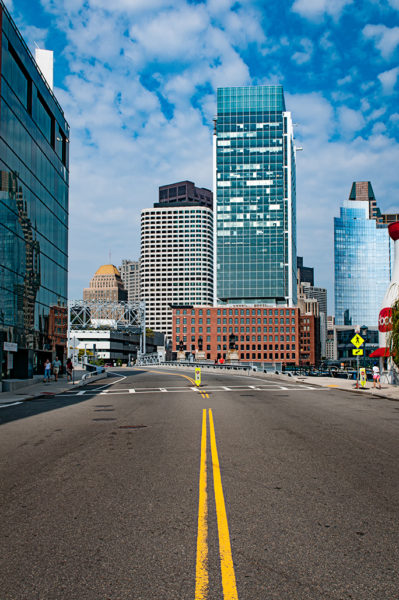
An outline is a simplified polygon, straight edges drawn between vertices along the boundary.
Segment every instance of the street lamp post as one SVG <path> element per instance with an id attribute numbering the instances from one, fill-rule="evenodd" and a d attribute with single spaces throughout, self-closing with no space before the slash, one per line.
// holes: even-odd
<path id="1" fill-rule="evenodd" d="M 366 368 L 366 346 L 368 331 L 368 327 L 366 326 L 362 326 L 360 330 L 360 334 L 364 339 L 364 348 L 363 346 L 364 354 L 364 358 L 363 362 L 364 364 L 364 368 Z"/>

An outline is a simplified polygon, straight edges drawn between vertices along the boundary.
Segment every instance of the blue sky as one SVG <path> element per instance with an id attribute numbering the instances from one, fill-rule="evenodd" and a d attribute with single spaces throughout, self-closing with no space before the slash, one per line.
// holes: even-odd
<path id="1" fill-rule="evenodd" d="M 297 155 L 297 198 L 298 254 L 304 256 L 305 265 L 314 266 L 317 284 L 329 288 L 329 310 L 333 308 L 333 216 L 338 215 L 340 202 L 348 197 L 352 180 L 371 180 L 380 208 L 386 212 L 399 212 L 399 102 L 399 0 L 240 0 L 173 0 L 9 0 L 5 2 L 31 49 L 36 44 L 55 51 L 55 91 L 71 127 L 70 196 L 70 297 L 79 298 L 98 266 L 111 260 L 117 266 L 122 258 L 138 258 L 140 250 L 140 211 L 157 200 L 157 186 L 187 178 L 204 187 L 212 187 L 212 119 L 216 110 L 215 93 L 218 86 L 281 83 L 295 123 L 296 143 L 305 149 Z"/>

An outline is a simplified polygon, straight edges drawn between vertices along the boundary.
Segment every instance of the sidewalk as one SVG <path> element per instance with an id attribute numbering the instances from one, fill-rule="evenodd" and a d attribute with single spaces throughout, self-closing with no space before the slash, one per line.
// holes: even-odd
<path id="1" fill-rule="evenodd" d="M 357 394 L 386 398 L 399 401 L 399 386 L 383 383 L 381 385 L 381 389 L 373 389 L 373 381 L 367 381 L 365 388 L 356 389 L 354 386 L 356 381 L 352 379 L 347 379 L 331 377 L 295 376 L 291 377 L 284 375 L 280 375 L 277 377 L 283 377 L 288 381 L 314 385 L 322 387 L 326 387 L 343 390 L 350 391 Z"/>
<path id="2" fill-rule="evenodd" d="M 23 387 L 11 392 L 0 393 L 0 405 L 10 404 L 14 403 L 46 396 L 50 397 L 57 394 L 74 389 L 74 387 L 80 387 L 98 379 L 105 377 L 107 377 L 107 373 L 98 375 L 94 378 L 82 379 L 87 372 L 86 370 L 78 369 L 74 369 L 74 382 L 67 381 L 66 374 L 59 378 L 57 382 L 55 382 L 52 376 L 50 383 L 45 383 L 41 382 Z"/>

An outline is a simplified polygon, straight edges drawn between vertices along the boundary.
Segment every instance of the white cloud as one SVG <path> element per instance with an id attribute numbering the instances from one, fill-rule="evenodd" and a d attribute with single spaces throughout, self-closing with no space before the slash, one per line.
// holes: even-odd
<path id="1" fill-rule="evenodd" d="M 300 65 L 305 63 L 309 61 L 312 57 L 313 53 L 313 43 L 309 38 L 304 38 L 299 41 L 302 50 L 294 53 L 292 58 L 296 63 Z"/>
<path id="2" fill-rule="evenodd" d="M 35 26 L 19 23 L 19 27 L 22 34 L 28 46 L 32 48 L 37 44 L 40 48 L 45 48 L 46 44 L 46 40 L 48 35 L 48 30 L 43 28 L 39 28 Z"/>
<path id="3" fill-rule="evenodd" d="M 355 133 L 362 129 L 365 125 L 365 120 L 361 112 L 357 111 L 345 106 L 343 106 L 338 109 L 338 114 L 340 130 L 346 135 L 352 136 Z"/>
<path id="4" fill-rule="evenodd" d="M 384 94 L 391 94 L 393 91 L 397 81 L 399 73 L 399 67 L 395 67 L 378 75 L 378 79 L 380 80 L 383 90 Z"/>
<path id="5" fill-rule="evenodd" d="M 377 48 L 380 52 L 383 58 L 389 59 L 399 43 L 399 27 L 394 27 L 390 28 L 382 24 L 374 25 L 368 24 L 363 29 L 363 34 L 365 38 L 374 40 Z"/>
<path id="6" fill-rule="evenodd" d="M 349 74 L 344 77 L 340 79 L 337 80 L 337 84 L 340 86 L 353 83 L 352 82 L 352 76 Z"/>
<path id="7" fill-rule="evenodd" d="M 287 37 L 265 38 L 253 0 L 237 3 L 232 0 L 210 0 L 192 4 L 183 0 L 113 0 L 111 9 L 108 0 L 41 0 L 66 36 L 64 58 L 68 62 L 70 74 L 56 92 L 71 127 L 70 252 L 71 295 L 78 297 L 99 265 L 108 261 L 109 249 L 116 265 L 124 257 L 138 258 L 140 249 L 140 210 L 153 204 L 157 199 L 158 185 L 190 178 L 201 186 L 212 187 L 212 119 L 216 110 L 216 86 L 283 82 L 288 73 L 284 62 L 293 42 Z M 382 209 L 386 198 L 399 185 L 396 165 L 399 159 L 397 145 L 384 129 L 384 118 L 375 100 L 378 83 L 368 82 L 362 72 L 358 77 L 365 82 L 365 99 L 360 96 L 361 112 L 342 106 L 339 111 L 319 92 L 286 95 L 287 109 L 292 111 L 298 145 L 305 147 L 297 159 L 298 249 L 308 264 L 315 264 L 318 282 L 332 290 L 333 216 L 338 214 L 340 202 L 348 196 L 352 180 L 371 180 Z M 347 2 L 296 0 L 296 9 L 309 19 L 338 18 Z M 255 45 L 259 50 L 257 57 L 264 63 L 264 77 L 251 73 L 245 58 Z M 318 46 L 336 61 L 335 38 L 330 29 L 321 36 Z M 303 39 L 311 43 L 296 50 L 311 56 L 312 44 L 305 29 Z M 367 138 L 364 123 L 374 124 L 374 131 Z M 355 73 L 336 70 L 337 77 Z M 340 104 L 347 102 L 344 94 L 340 93 Z M 319 81 L 314 79 L 315 90 L 320 90 Z"/>
<path id="8" fill-rule="evenodd" d="M 351 4 L 353 0 L 295 0 L 292 9 L 303 17 L 312 20 L 319 20 L 328 15 L 334 18 L 338 18 L 341 14 L 346 5 Z"/>
<path id="9" fill-rule="evenodd" d="M 320 93 L 298 94 L 292 95 L 286 93 L 286 103 L 292 113 L 294 122 L 298 123 L 297 134 L 301 142 L 304 138 L 308 140 L 315 138 L 326 143 L 330 137 L 334 132 L 334 112 L 331 105 Z"/>
<path id="10" fill-rule="evenodd" d="M 376 109 L 369 114 L 367 118 L 368 121 L 376 120 L 386 113 L 387 109 L 386 107 L 382 107 L 378 109 Z"/>
<path id="11" fill-rule="evenodd" d="M 339 208 L 343 200 L 348 198 L 352 181 L 371 181 L 380 209 L 386 211 L 390 208 L 392 192 L 398 185 L 397 165 L 399 160 L 399 147 L 395 140 L 385 131 L 382 124 L 377 125 L 374 132 L 368 137 L 354 136 L 346 140 L 340 139 L 335 135 L 341 128 L 340 114 L 335 116 L 333 106 L 318 94 L 301 95 L 289 95 L 287 99 L 288 107 L 292 110 L 294 121 L 300 122 L 295 132 L 299 143 L 305 150 L 297 154 L 297 217 L 298 253 L 304 256 L 305 263 L 316 267 L 315 274 L 318 284 L 327 288 L 329 295 L 329 310 L 333 305 L 333 217 L 339 215 Z M 345 117 L 361 126 L 362 118 L 346 111 Z M 392 213 L 398 211 L 397 201 Z"/>
<path id="12" fill-rule="evenodd" d="M 116 0 L 108 11 L 108 2 L 101 0 L 42 0 L 46 9 L 54 15 L 67 37 L 65 53 L 70 73 L 61 89 L 55 90 L 71 126 L 70 201 L 70 251 L 71 295 L 78 296 L 100 263 L 108 261 L 108 250 L 112 251 L 115 263 L 127 256 L 138 257 L 140 249 L 140 210 L 157 202 L 158 186 L 173 181 L 191 179 L 201 186 L 212 187 L 212 118 L 215 112 L 215 92 L 217 86 L 249 84 L 251 80 L 248 67 L 238 52 L 238 48 L 252 43 L 261 44 L 265 39 L 251 6 L 230 10 L 232 2 L 213 2 L 195 5 L 179 0 L 171 6 L 168 2 Z M 83 254 L 81 239 L 86 241 Z"/>

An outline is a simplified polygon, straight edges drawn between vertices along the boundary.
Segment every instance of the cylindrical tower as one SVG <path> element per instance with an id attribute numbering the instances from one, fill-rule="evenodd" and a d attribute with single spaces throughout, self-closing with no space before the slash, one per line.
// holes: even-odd
<path id="1" fill-rule="evenodd" d="M 379 349 L 369 356 L 380 357 L 382 362 L 385 357 L 389 357 L 389 353 L 387 336 L 392 329 L 392 306 L 399 297 L 399 222 L 395 222 L 390 224 L 388 228 L 389 234 L 394 243 L 394 261 L 391 280 L 384 297 L 378 319 L 379 339 Z"/>

